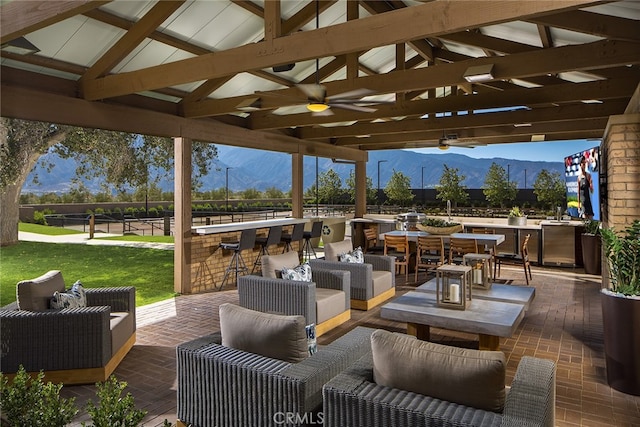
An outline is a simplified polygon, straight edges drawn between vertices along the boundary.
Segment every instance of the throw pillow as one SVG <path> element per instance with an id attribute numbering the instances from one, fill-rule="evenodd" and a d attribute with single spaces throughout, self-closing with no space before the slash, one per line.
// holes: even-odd
<path id="1" fill-rule="evenodd" d="M 86 307 L 86 296 L 85 291 L 80 281 L 78 281 L 66 292 L 55 291 L 50 303 L 52 309 L 58 309 L 73 308 Z"/>
<path id="2" fill-rule="evenodd" d="M 339 259 L 341 262 L 356 263 L 364 263 L 364 256 L 361 247 L 357 247 L 357 248 L 350 252 L 345 253 L 340 255 Z"/>
<path id="3" fill-rule="evenodd" d="M 299 315 L 293 316 L 288 316 L 261 312 L 252 310 L 229 303 L 224 303 L 219 308 L 222 345 L 233 348 L 292 363 L 297 363 L 308 357 L 309 351 L 305 326 L 305 318 Z"/>
<path id="4" fill-rule="evenodd" d="M 494 412 L 502 412 L 505 400 L 505 380 L 506 366 L 504 353 L 497 351 L 483 351 L 458 348 L 414 339 L 406 335 L 396 334 L 382 330 L 375 330 L 371 337 L 374 381 L 380 385 L 413 392 L 462 405 Z"/>
<path id="5" fill-rule="evenodd" d="M 292 269 L 286 267 L 282 269 L 282 279 L 289 280 L 309 282 L 313 281 L 312 280 L 312 274 L 310 265 L 308 263 L 304 263 L 304 264 L 297 266 Z"/>
<path id="6" fill-rule="evenodd" d="M 307 340 L 308 350 L 309 356 L 314 355 L 317 351 L 316 326 L 315 323 L 306 326 L 305 329 Z"/>

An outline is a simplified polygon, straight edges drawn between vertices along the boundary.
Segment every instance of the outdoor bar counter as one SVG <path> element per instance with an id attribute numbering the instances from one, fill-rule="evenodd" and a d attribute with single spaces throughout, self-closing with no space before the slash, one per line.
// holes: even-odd
<path id="1" fill-rule="evenodd" d="M 273 226 L 283 226 L 283 233 L 291 233 L 294 224 L 309 222 L 308 218 L 282 218 L 276 219 L 199 226 L 191 227 L 191 293 L 197 293 L 216 290 L 221 287 L 225 271 L 229 265 L 233 256 L 233 251 L 224 250 L 219 247 L 221 242 L 227 242 L 238 241 L 242 230 L 249 229 L 256 229 L 257 236 L 267 235 L 269 228 Z M 242 251 L 242 256 L 250 272 L 256 258 L 260 252 L 261 246 L 257 245 L 251 250 Z M 271 254 L 283 252 L 284 244 L 279 244 L 276 249 L 275 245 L 268 247 Z M 231 284 L 235 285 L 235 274 L 229 277 L 225 289 Z M 300 250 L 303 242 L 293 242 L 293 250 Z"/>

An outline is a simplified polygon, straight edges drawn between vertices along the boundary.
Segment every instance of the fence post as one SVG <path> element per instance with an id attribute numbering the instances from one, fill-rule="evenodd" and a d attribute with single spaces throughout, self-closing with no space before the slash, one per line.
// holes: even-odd
<path id="1" fill-rule="evenodd" d="M 95 230 L 95 215 L 93 214 L 91 214 L 89 220 L 89 239 L 93 239 L 94 238 Z"/>
<path id="2" fill-rule="evenodd" d="M 164 217 L 164 236 L 170 236 L 170 215 L 169 217 L 168 215 Z"/>

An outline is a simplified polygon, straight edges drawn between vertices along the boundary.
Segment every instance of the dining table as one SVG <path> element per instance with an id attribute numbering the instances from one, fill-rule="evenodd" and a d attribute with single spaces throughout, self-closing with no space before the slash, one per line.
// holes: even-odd
<path id="1" fill-rule="evenodd" d="M 410 242 L 417 242 L 418 236 L 431 236 L 442 237 L 445 243 L 449 242 L 451 238 L 468 239 L 476 240 L 477 244 L 490 246 L 497 245 L 505 241 L 505 235 L 501 234 L 487 234 L 465 233 L 454 233 L 445 235 L 433 234 L 422 231 L 415 231 L 396 230 L 380 234 L 378 239 L 383 240 L 385 235 L 394 236 L 407 236 Z"/>

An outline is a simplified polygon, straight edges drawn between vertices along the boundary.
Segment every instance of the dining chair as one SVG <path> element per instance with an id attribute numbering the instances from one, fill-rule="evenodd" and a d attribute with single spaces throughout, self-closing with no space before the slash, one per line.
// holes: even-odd
<path id="1" fill-rule="evenodd" d="M 490 273 L 493 272 L 493 264 L 495 263 L 495 259 L 497 252 L 497 243 L 489 244 L 487 243 L 483 245 L 485 253 L 491 255 L 491 259 L 489 261 L 489 269 Z M 473 234 L 495 234 L 495 230 L 486 228 L 473 228 L 472 231 Z"/>
<path id="2" fill-rule="evenodd" d="M 415 274 L 415 280 L 417 283 L 418 278 L 419 268 L 425 268 L 426 272 L 445 263 L 445 254 L 444 243 L 442 237 L 432 236 L 418 236 L 417 243 L 417 250 Z"/>
<path id="3" fill-rule="evenodd" d="M 495 255 L 494 272 L 494 278 L 499 277 L 501 264 L 504 263 L 516 265 L 522 265 L 524 270 L 526 285 L 529 286 L 529 281 L 532 277 L 529 257 L 528 246 L 529 239 L 531 235 L 527 234 L 521 246 L 520 254 L 504 253 L 499 253 Z M 496 268 L 497 269 L 497 277 L 496 275 Z"/>
<path id="4" fill-rule="evenodd" d="M 378 253 L 382 254 L 384 251 L 384 246 L 379 244 L 377 228 L 364 228 L 363 231 L 365 238 L 364 253 Z"/>
<path id="5" fill-rule="evenodd" d="M 475 239 L 458 238 L 450 237 L 449 258 L 449 264 L 463 264 L 464 262 L 463 258 L 464 254 L 471 253 L 478 253 L 478 249 L 477 240 Z"/>
<path id="6" fill-rule="evenodd" d="M 403 266 L 405 273 L 405 283 L 408 278 L 408 271 L 409 261 L 411 257 L 408 236 L 395 236 L 385 235 L 384 242 L 384 255 L 395 257 L 395 264 L 397 273 L 401 272 Z"/>

